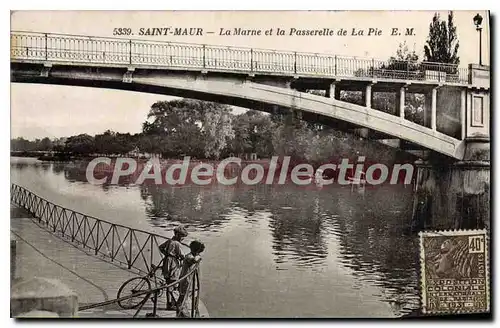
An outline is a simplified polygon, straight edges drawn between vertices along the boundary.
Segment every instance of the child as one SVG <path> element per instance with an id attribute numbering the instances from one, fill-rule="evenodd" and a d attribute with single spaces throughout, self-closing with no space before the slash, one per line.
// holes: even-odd
<path id="1" fill-rule="evenodd" d="M 162 272 L 167 284 L 175 281 L 179 279 L 180 275 L 181 267 L 181 262 L 184 258 L 184 255 L 181 249 L 181 242 L 188 234 L 188 233 L 184 226 L 180 225 L 174 229 L 174 236 L 158 247 L 160 251 L 165 257 L 163 261 Z M 175 308 L 175 301 L 170 298 L 172 297 L 174 288 L 169 288 L 167 291 L 167 309 L 171 309 Z"/>
<path id="2" fill-rule="evenodd" d="M 179 287 L 179 295 L 178 308 L 177 317 L 191 317 L 192 301 L 191 294 L 192 296 L 193 281 L 193 277 L 192 275 L 180 282 Z M 201 260 L 200 254 L 204 251 L 205 245 L 198 241 L 194 241 L 190 243 L 190 253 L 185 256 L 182 268 L 180 275 L 181 279 L 193 269 L 195 264 L 199 263 Z"/>

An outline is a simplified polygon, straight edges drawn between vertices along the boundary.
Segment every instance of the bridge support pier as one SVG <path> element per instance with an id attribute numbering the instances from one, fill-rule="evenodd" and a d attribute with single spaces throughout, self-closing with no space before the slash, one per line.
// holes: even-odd
<path id="1" fill-rule="evenodd" d="M 328 98 L 331 98 L 335 96 L 335 93 L 336 87 L 335 83 L 331 83 L 327 89 L 326 90 L 325 96 Z"/>
<path id="2" fill-rule="evenodd" d="M 417 161 L 417 178 L 414 199 L 412 227 L 414 231 L 444 229 L 468 229 L 485 228 L 489 229 L 490 225 L 490 153 L 489 138 L 470 138 L 466 141 L 466 157 L 463 161 L 452 163 L 445 163 L 441 160 Z"/>
<path id="3" fill-rule="evenodd" d="M 325 94 L 327 98 L 333 98 L 339 100 L 340 98 L 340 88 L 336 86 L 337 82 L 336 80 L 336 82 L 332 82 L 326 90 L 326 92 Z"/>
<path id="4" fill-rule="evenodd" d="M 404 119 L 405 117 L 405 111 L 404 113 L 405 105 L 405 97 L 406 87 L 404 86 L 402 86 L 399 91 L 400 92 L 396 92 L 396 106 L 398 106 L 399 111 L 399 115 L 401 119 Z"/>
<path id="5" fill-rule="evenodd" d="M 365 91 L 363 94 L 363 100 L 366 107 L 371 108 L 373 92 L 372 94 L 372 84 L 368 84 L 366 87 Z"/>
<path id="6" fill-rule="evenodd" d="M 437 88 L 433 88 L 431 94 L 431 129 L 435 131 L 436 131 L 437 127 L 436 117 L 437 115 Z"/>

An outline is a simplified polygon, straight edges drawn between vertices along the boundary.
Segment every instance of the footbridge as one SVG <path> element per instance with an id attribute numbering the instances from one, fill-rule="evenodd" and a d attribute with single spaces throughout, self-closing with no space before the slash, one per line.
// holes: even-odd
<path id="1" fill-rule="evenodd" d="M 292 111 L 305 120 L 321 123 L 396 147 L 419 157 L 414 208 L 415 225 L 420 229 L 434 229 L 483 228 L 489 226 L 490 182 L 490 70 L 488 66 L 470 64 L 466 67 L 430 62 L 387 61 L 354 57 L 249 48 L 125 39 L 27 32 L 11 32 L 11 82 L 37 83 L 108 88 L 169 95 L 206 100 L 264 111 Z M 392 100 L 382 108 L 374 101 L 377 93 L 391 94 Z M 422 105 L 411 103 L 412 94 L 425 98 Z M 356 92 L 360 101 L 350 101 L 347 95 Z"/>
<path id="2" fill-rule="evenodd" d="M 403 149 L 424 159 L 434 154 L 456 161 L 463 160 L 467 153 L 466 139 L 470 137 L 489 140 L 489 67 L 472 65 L 468 67 L 426 62 L 387 61 L 331 55 L 221 46 L 82 36 L 27 32 L 11 32 L 11 82 L 39 83 L 107 88 L 162 94 L 207 100 L 269 112 L 276 110 L 295 110 L 306 120 L 322 123 Z M 423 119 L 419 121 L 409 119 L 407 99 L 411 93 L 420 94 L 426 99 L 423 108 L 413 109 L 423 113 Z M 374 107 L 373 98 L 379 92 L 392 94 L 395 101 L 382 111 Z M 361 105 L 348 102 L 341 97 L 346 91 L 360 92 L 362 99 Z"/>

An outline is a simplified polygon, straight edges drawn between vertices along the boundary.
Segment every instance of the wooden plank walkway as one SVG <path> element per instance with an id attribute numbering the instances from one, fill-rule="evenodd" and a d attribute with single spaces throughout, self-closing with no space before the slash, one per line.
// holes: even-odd
<path id="1" fill-rule="evenodd" d="M 16 271 L 15 278 L 29 279 L 36 277 L 56 278 L 60 280 L 77 293 L 80 306 L 116 299 L 117 291 L 123 282 L 136 275 L 118 266 L 90 254 L 46 230 L 23 209 L 11 204 L 11 233 L 17 239 L 16 262 Z M 136 310 L 122 310 L 116 303 L 106 307 L 81 311 L 78 317 L 120 318 L 133 316 Z M 156 314 L 161 317 L 175 317 L 175 311 L 169 311 L 161 310 Z M 140 314 L 141 318 L 152 311 L 152 303 L 148 302 Z M 209 315 L 204 306 L 200 301 L 200 312 L 204 318 Z M 159 302 L 160 308 L 165 306 L 165 302 Z"/>

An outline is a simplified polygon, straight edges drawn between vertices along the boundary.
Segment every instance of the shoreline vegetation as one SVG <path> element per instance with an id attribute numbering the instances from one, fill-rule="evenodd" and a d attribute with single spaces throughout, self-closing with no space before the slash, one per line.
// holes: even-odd
<path id="1" fill-rule="evenodd" d="M 338 130 L 321 124 L 302 120 L 300 112 L 272 110 L 264 113 L 252 109 L 238 115 L 232 114 L 232 109 L 228 106 L 210 102 L 186 99 L 167 101 L 159 101 L 153 104 L 141 132 L 133 134 L 116 132 L 108 130 L 103 133 L 92 136 L 88 134 L 81 134 L 63 138 L 45 138 L 32 141 L 22 138 L 11 139 L 11 156 L 35 157 L 43 161 L 65 161 L 99 157 L 125 157 L 143 160 L 154 158 L 176 160 L 189 156 L 192 160 L 207 161 L 216 161 L 234 156 L 249 162 L 277 157 L 289 156 L 293 162 L 310 164 L 314 166 L 318 166 L 335 158 L 347 158 L 354 159 L 360 156 L 365 156 L 367 161 L 381 163 L 388 165 L 412 161 L 414 157 L 398 149 L 382 144 L 376 144 L 352 133 Z"/>
<path id="2" fill-rule="evenodd" d="M 223 178 L 226 185 L 257 184 L 282 184 L 290 182 L 301 185 L 312 184 L 328 185 L 335 182 L 341 185 L 362 184 L 367 182 L 374 185 L 387 184 L 412 184 L 414 179 L 414 169 L 412 163 L 397 163 L 392 168 L 379 163 L 365 162 L 363 157 L 353 158 L 334 158 L 315 165 L 306 162 L 294 161 L 288 156 L 249 160 L 241 159 L 233 157 L 220 160 L 192 159 L 188 157 L 181 159 L 141 158 L 119 157 L 105 157 L 99 154 L 93 156 L 79 157 L 66 160 L 55 160 L 63 157 L 55 155 L 47 155 L 48 162 L 60 163 L 67 166 L 69 170 L 76 170 L 86 177 L 85 181 L 94 184 L 137 184 L 186 185 L 190 184 L 211 185 Z M 35 151 L 25 156 L 40 159 Z M 19 158 L 20 152 L 12 152 L 12 156 Z M 222 178 L 218 175 L 222 173 Z"/>

